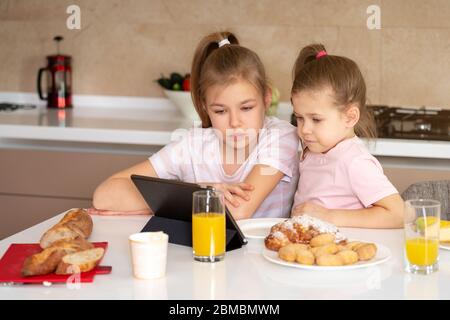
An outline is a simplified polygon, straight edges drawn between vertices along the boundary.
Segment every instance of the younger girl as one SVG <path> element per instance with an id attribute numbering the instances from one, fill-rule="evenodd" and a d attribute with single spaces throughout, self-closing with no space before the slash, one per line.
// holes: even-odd
<path id="1" fill-rule="evenodd" d="M 193 128 L 149 158 L 149 160 L 118 173 L 109 178 L 96 189 L 93 201 L 96 209 L 121 211 L 136 212 L 149 212 L 149 208 L 133 185 L 130 179 L 130 174 L 136 174 L 212 185 L 224 192 L 229 210 L 236 219 L 255 217 L 289 217 L 298 177 L 298 139 L 293 126 L 276 118 L 265 117 L 265 113 L 270 104 L 271 96 L 263 65 L 257 55 L 252 51 L 239 45 L 237 38 L 229 32 L 213 33 L 204 38 L 197 47 L 194 57 L 191 73 L 191 89 L 193 101 L 202 123 L 202 128 Z"/>
<path id="2" fill-rule="evenodd" d="M 368 228 L 402 228 L 403 202 L 397 191 L 384 174 L 381 165 L 366 149 L 360 137 L 374 138 L 375 134 L 374 122 L 366 106 L 366 86 L 358 66 L 348 58 L 328 54 L 323 45 L 315 44 L 302 48 L 294 67 L 294 81 L 291 92 L 295 115 L 297 119 L 297 132 L 304 147 L 299 166 L 300 177 L 292 211 L 292 215 L 308 214 L 333 223 L 339 226 Z"/>

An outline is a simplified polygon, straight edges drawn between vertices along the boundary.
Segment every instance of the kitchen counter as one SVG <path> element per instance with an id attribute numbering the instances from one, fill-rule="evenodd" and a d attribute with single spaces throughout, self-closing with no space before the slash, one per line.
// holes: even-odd
<path id="1" fill-rule="evenodd" d="M 285 267 L 267 261 L 261 254 L 263 240 L 250 240 L 247 246 L 227 253 L 224 261 L 213 264 L 203 263 L 193 261 L 191 248 L 169 244 L 166 277 L 155 280 L 138 280 L 133 278 L 130 259 L 128 236 L 141 230 L 149 218 L 144 216 L 116 217 L 94 216 L 94 229 L 89 241 L 109 241 L 109 246 L 101 265 L 112 265 L 112 273 L 108 275 L 97 275 L 93 283 L 82 283 L 79 288 L 72 288 L 62 284 L 55 284 L 48 287 L 39 285 L 0 286 L 0 300 L 13 299 L 203 299 L 253 299 L 257 300 L 268 299 L 450 299 L 450 251 L 440 250 L 440 270 L 433 274 L 426 276 L 408 274 L 403 271 L 403 230 L 340 229 L 347 237 L 369 241 L 374 241 L 386 246 L 392 251 L 392 257 L 385 263 L 367 268 L 341 271 L 314 271 Z M 62 218 L 61 214 L 1 241 L 0 242 L 0 255 L 4 253 L 11 243 L 35 243 L 45 231 Z"/>
<path id="2" fill-rule="evenodd" d="M 198 124 L 183 118 L 176 108 L 167 99 L 159 98 L 143 98 L 88 96 L 74 96 L 75 108 L 66 110 L 47 109 L 33 94 L 0 93 L 0 101 L 13 101 L 17 103 L 33 103 L 39 106 L 33 110 L 20 110 L 12 112 L 0 112 L 0 147 L 9 148 L 50 149 L 67 151 L 74 150 L 99 151 L 104 150 L 113 152 L 119 150 L 127 150 L 131 153 L 149 154 L 149 146 L 156 150 L 170 142 L 172 134 L 176 129 L 187 129 Z M 410 158 L 433 159 L 442 162 L 450 159 L 450 142 L 438 141 L 388 139 L 377 139 L 367 145 L 371 153 L 376 156 Z M 292 110 L 290 104 L 281 102 L 277 116 L 282 119 L 289 120 Z"/>

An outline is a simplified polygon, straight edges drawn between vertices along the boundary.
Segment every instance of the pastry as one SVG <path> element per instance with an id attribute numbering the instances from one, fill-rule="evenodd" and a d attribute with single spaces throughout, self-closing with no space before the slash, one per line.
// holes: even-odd
<path id="1" fill-rule="evenodd" d="M 335 235 L 330 233 L 326 233 L 318 235 L 311 239 L 310 244 L 311 247 L 318 247 L 323 246 L 330 243 L 334 243 L 335 239 Z"/>
<path id="2" fill-rule="evenodd" d="M 330 243 L 323 246 L 317 247 L 311 249 L 312 253 L 314 254 L 316 258 L 322 255 L 327 254 L 334 254 L 338 252 L 338 246 L 334 243 Z"/>
<path id="3" fill-rule="evenodd" d="M 345 243 L 346 239 L 338 230 L 334 225 L 307 215 L 303 215 L 301 216 L 297 216 L 272 226 L 270 233 L 265 239 L 265 246 L 270 250 L 278 251 L 282 247 L 290 243 L 310 244 L 310 243 L 313 238 L 322 234 L 330 234 L 334 236 L 334 241 L 337 243 Z M 330 236 L 325 236 L 323 240 Z"/>
<path id="4" fill-rule="evenodd" d="M 318 266 L 340 266 L 344 265 L 344 262 L 341 256 L 333 254 L 325 254 L 316 258 L 316 262 Z"/>
<path id="5" fill-rule="evenodd" d="M 303 249 L 301 249 L 297 251 L 296 262 L 300 264 L 309 265 L 313 265 L 315 261 L 315 259 L 314 255 L 311 251 Z"/>
<path id="6" fill-rule="evenodd" d="M 278 254 L 279 257 L 284 260 L 290 262 L 296 261 L 297 251 L 294 246 L 293 248 L 292 245 L 293 244 L 289 244 L 279 249 Z"/>
<path id="7" fill-rule="evenodd" d="M 350 265 L 355 263 L 358 262 L 359 258 L 357 253 L 355 251 L 347 249 L 348 250 L 345 250 L 339 251 L 336 255 L 341 257 L 344 264 L 345 265 Z"/>
<path id="8" fill-rule="evenodd" d="M 376 255 L 377 249 L 376 245 L 371 243 L 370 243 L 359 246 L 356 250 L 355 250 L 358 255 L 359 260 L 366 261 L 371 259 Z"/>

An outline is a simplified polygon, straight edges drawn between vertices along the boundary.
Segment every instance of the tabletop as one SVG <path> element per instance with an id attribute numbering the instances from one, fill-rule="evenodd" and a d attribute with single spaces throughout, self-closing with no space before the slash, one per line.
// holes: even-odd
<path id="1" fill-rule="evenodd" d="M 379 243 L 389 248 L 393 256 L 385 263 L 365 268 L 335 271 L 324 271 L 296 269 L 272 263 L 262 256 L 263 239 L 250 239 L 247 245 L 239 249 L 227 252 L 224 261 L 211 264 L 193 261 L 191 247 L 169 244 L 166 277 L 154 280 L 138 280 L 133 277 L 129 247 L 128 236 L 141 230 L 148 220 L 150 216 L 93 216 L 94 229 L 89 241 L 107 241 L 109 245 L 101 265 L 112 265 L 112 274 L 97 275 L 93 283 L 38 285 L 28 285 L 0 286 L 0 300 L 17 299 L 179 299 L 220 299 L 224 300 L 243 299 L 257 300 L 272 299 L 450 299 L 450 251 L 440 250 L 439 272 L 426 276 L 408 274 L 404 270 L 403 230 L 385 230 L 340 228 L 341 232 L 349 238 Z M 11 243 L 37 243 L 43 233 L 62 218 L 63 213 L 1 241 L 0 242 L 0 254 L 3 255 Z"/>

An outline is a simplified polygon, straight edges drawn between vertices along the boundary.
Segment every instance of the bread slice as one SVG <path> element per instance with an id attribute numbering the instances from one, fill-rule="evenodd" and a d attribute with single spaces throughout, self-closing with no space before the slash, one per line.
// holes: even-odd
<path id="1" fill-rule="evenodd" d="M 85 209 L 75 209 L 68 212 L 63 218 L 60 222 L 44 233 L 40 240 L 40 246 L 44 249 L 49 247 L 56 241 L 65 239 L 67 240 L 74 239 L 80 237 L 87 239 L 92 232 L 93 224 L 92 219 Z"/>
<path id="2" fill-rule="evenodd" d="M 57 267 L 65 255 L 93 248 L 93 245 L 82 237 L 78 237 L 70 240 L 65 239 L 54 242 L 50 247 L 45 249 L 39 253 L 32 255 L 25 260 L 22 270 L 22 275 L 25 276 L 42 275 L 54 272 Z"/>
<path id="3" fill-rule="evenodd" d="M 64 256 L 59 264 L 56 269 L 56 274 L 69 274 L 81 272 L 86 272 L 91 270 L 95 268 L 105 253 L 103 248 L 95 248 L 91 249 L 82 251 L 70 254 Z"/>
<path id="4" fill-rule="evenodd" d="M 22 276 L 31 276 L 48 274 L 53 272 L 56 268 L 60 262 L 62 258 L 66 253 L 64 250 L 56 247 L 52 247 L 45 249 L 41 252 L 33 255 L 26 258 L 22 270 Z"/>

